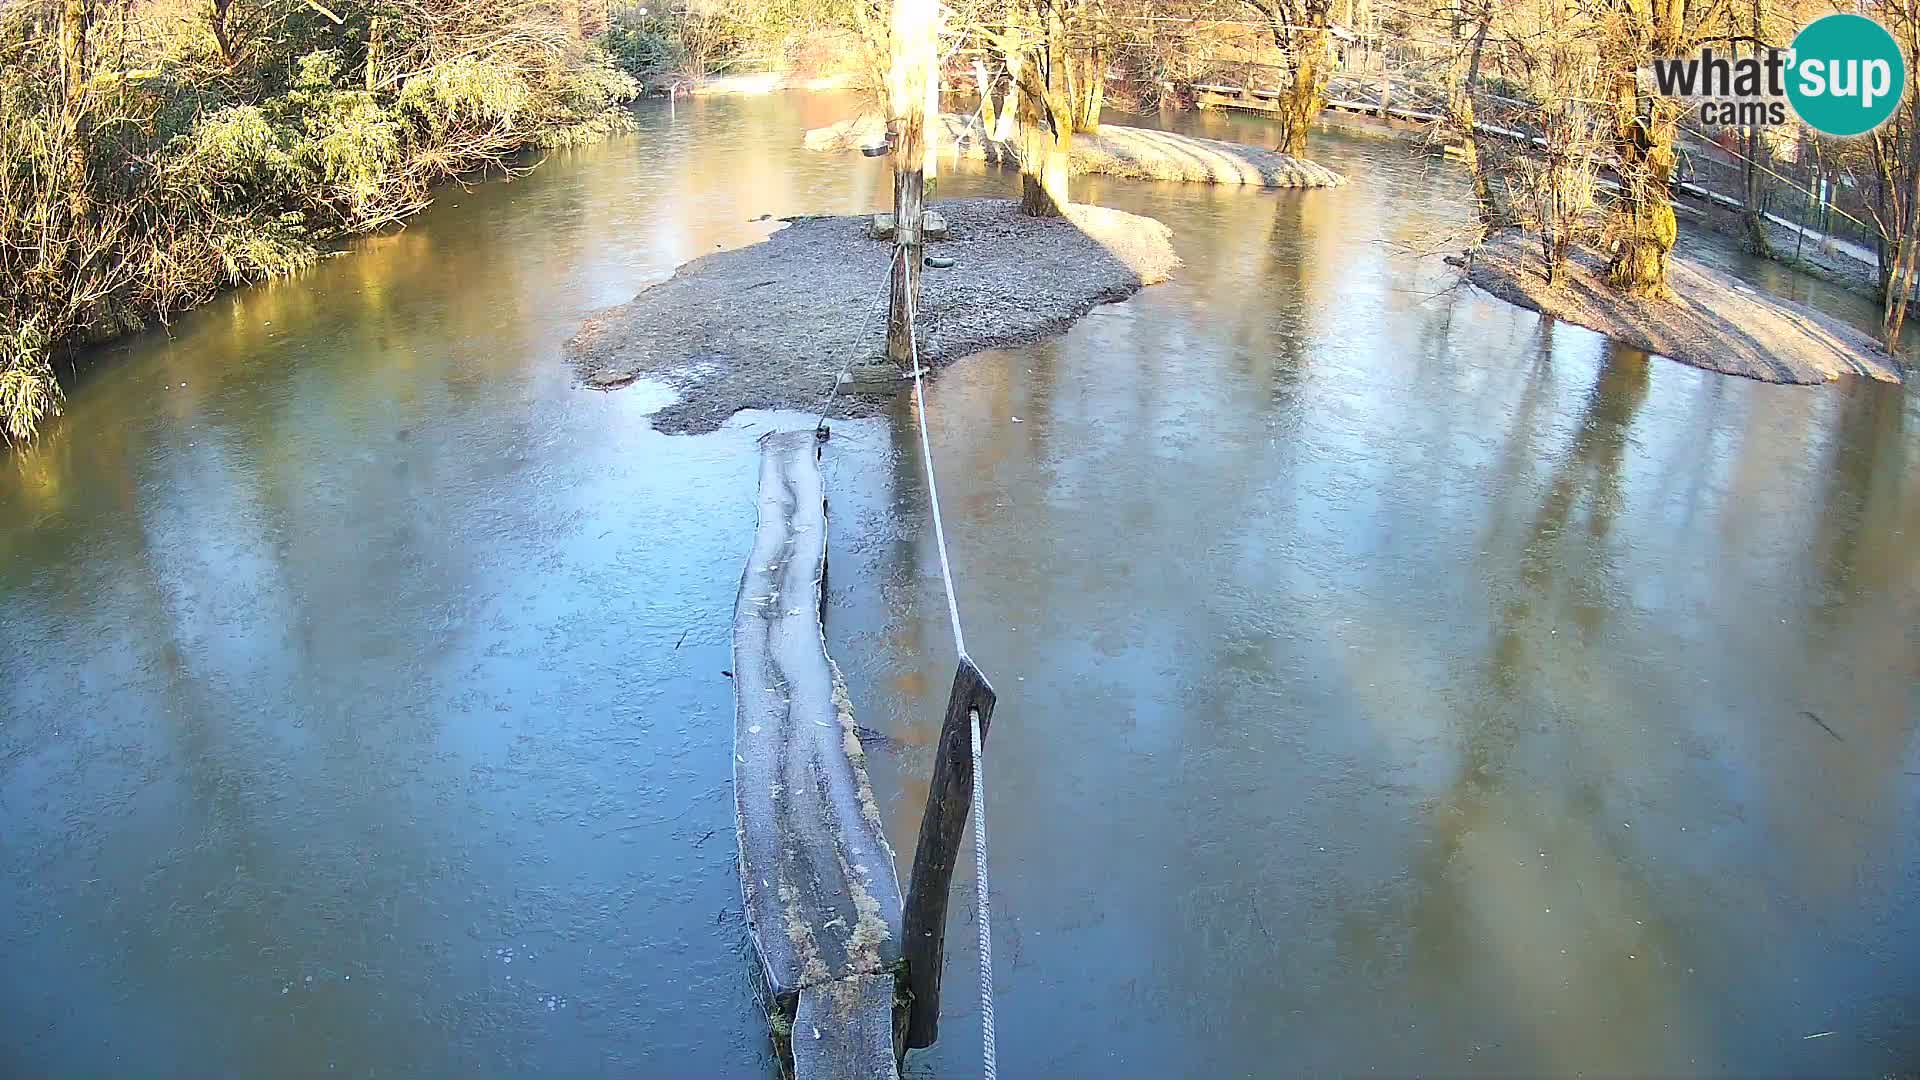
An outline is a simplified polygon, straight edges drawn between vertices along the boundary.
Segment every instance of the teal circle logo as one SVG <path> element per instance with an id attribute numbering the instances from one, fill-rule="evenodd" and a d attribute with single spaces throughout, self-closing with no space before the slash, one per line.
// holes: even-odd
<path id="1" fill-rule="evenodd" d="M 1803 28 L 1793 41 L 1786 88 L 1789 101 L 1802 120 L 1821 133 L 1841 137 L 1864 134 L 1883 124 L 1899 105 L 1907 80 L 1906 64 L 1897 43 L 1885 28 L 1871 19 L 1856 14 L 1833 14 L 1818 19 Z"/>

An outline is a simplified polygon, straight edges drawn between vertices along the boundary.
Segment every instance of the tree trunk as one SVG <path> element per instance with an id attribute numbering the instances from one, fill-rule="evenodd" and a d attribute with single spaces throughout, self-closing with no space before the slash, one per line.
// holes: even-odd
<path id="1" fill-rule="evenodd" d="M 1882 191 L 1894 195 L 1895 213 L 1890 217 L 1895 224 L 1896 258 L 1884 288 L 1883 344 L 1890 354 L 1897 347 L 1915 280 L 1920 271 L 1920 251 L 1915 251 L 1920 229 L 1920 98 L 1909 97 L 1901 110 L 1899 133 L 1887 138 L 1876 133 L 1874 142 L 1875 158 L 1882 176 Z M 1904 27 L 1904 52 L 1910 68 L 1920 55 L 1920 20 L 1914 20 Z M 1899 135 L 1905 135 L 1904 156 Z M 1904 189 L 1904 206 L 1898 199 Z"/>
<path id="2" fill-rule="evenodd" d="M 1607 269 L 1612 285 L 1631 296 L 1659 296 L 1665 293 L 1670 253 L 1678 234 L 1669 187 L 1676 163 L 1674 145 L 1681 109 L 1680 102 L 1656 95 L 1646 99 L 1644 114 L 1635 73 L 1644 56 L 1669 57 L 1684 55 L 1697 46 L 1698 24 L 1689 24 L 1686 0 L 1654 0 L 1643 5 L 1629 5 L 1624 13 L 1623 36 L 1602 44 L 1613 77 L 1614 131 L 1622 194 L 1617 208 L 1619 242 Z"/>
<path id="3" fill-rule="evenodd" d="M 1097 133 L 1100 126 L 1100 115 L 1103 107 L 1105 83 L 1105 58 L 1103 50 L 1095 48 L 1074 52 L 1071 62 L 1072 84 L 1071 122 L 1074 132 Z"/>
<path id="4" fill-rule="evenodd" d="M 977 91 L 981 102 L 980 108 L 983 130 L 990 135 L 998 127 L 993 92 L 993 84 L 983 60 L 975 59 L 973 65 Z"/>
<path id="5" fill-rule="evenodd" d="M 229 22 L 229 18 L 232 0 L 210 0 L 209 9 L 209 22 L 219 56 L 223 64 L 231 67 L 234 61 L 234 49 Z"/>
<path id="6" fill-rule="evenodd" d="M 1025 57 L 1024 28 L 1026 17 L 1022 0 L 1006 0 L 1001 33 L 991 39 L 1001 55 L 1003 64 L 1008 76 L 1006 88 L 998 107 L 997 125 L 990 129 L 992 140 L 1002 144 L 1009 144 L 1016 136 L 1016 125 L 1020 115 L 1021 73 Z"/>
<path id="7" fill-rule="evenodd" d="M 1916 232 L 1920 232 L 1920 105 L 1911 105 L 1907 119 L 1911 130 L 1904 165 L 1905 204 L 1895 216 L 1897 232 L 1896 256 L 1884 292 L 1883 342 L 1888 353 L 1894 352 L 1899 340 L 1920 261 L 1920 251 L 1916 251 Z"/>
<path id="8" fill-rule="evenodd" d="M 1008 88 L 1000 103 L 997 124 L 992 130 L 992 138 L 995 142 L 1006 144 L 1016 136 L 1016 125 L 1023 112 L 1018 99 L 1022 96 L 1021 77 L 1024 58 L 1024 49 L 1019 32 L 1014 26 L 1009 26 L 1004 37 L 1004 58 L 1009 77 Z"/>
<path id="9" fill-rule="evenodd" d="M 1324 107 L 1331 73 L 1326 58 L 1328 36 L 1323 26 L 1293 27 L 1291 38 L 1294 48 L 1287 58 L 1291 73 L 1291 84 L 1278 102 L 1282 137 L 1279 150 L 1294 157 L 1304 156 L 1311 127 Z"/>
<path id="10" fill-rule="evenodd" d="M 1893 352 L 1898 342 L 1912 289 L 1916 259 L 1915 216 L 1910 192 L 1908 208 L 1896 226 L 1897 238 L 1894 247 L 1894 258 L 1884 289 L 1882 340 L 1888 352 Z M 1916 178 L 1920 178 L 1920 170 L 1913 170 Z"/>
<path id="11" fill-rule="evenodd" d="M 1752 253 L 1761 257 L 1772 257 L 1772 247 L 1766 224 L 1764 202 L 1765 194 L 1764 177 L 1759 164 L 1765 146 L 1758 126 L 1750 126 L 1745 138 L 1745 182 L 1743 219 L 1748 247 Z"/>
<path id="12" fill-rule="evenodd" d="M 1469 171 L 1479 217 L 1484 228 L 1490 231 L 1496 224 L 1497 210 L 1487 171 L 1481 161 L 1477 139 L 1474 96 L 1479 78 L 1484 48 L 1492 17 L 1491 0 L 1483 0 L 1473 23 L 1474 31 L 1467 49 L 1458 54 L 1465 68 L 1455 84 L 1450 107 L 1453 123 L 1459 135 L 1462 156 Z"/>
<path id="13" fill-rule="evenodd" d="M 1060 217 L 1069 201 L 1067 177 L 1071 134 L 1070 127 L 1062 123 L 1056 129 L 1054 115 L 1049 108 L 1039 74 L 1029 64 L 1019 93 L 1020 149 L 1022 192 L 1021 201 L 1022 211 L 1031 217 Z"/>
<path id="14" fill-rule="evenodd" d="M 1649 99 L 1647 112 L 1643 116 L 1632 71 L 1616 76 L 1615 97 L 1617 146 L 1622 187 L 1620 241 L 1608 268 L 1609 281 L 1618 289 L 1632 296 L 1659 296 L 1665 291 L 1670 252 L 1677 238 L 1677 224 L 1669 195 L 1675 159 L 1673 145 L 1677 120 L 1675 104 L 1661 98 Z"/>
<path id="15" fill-rule="evenodd" d="M 378 16 L 372 16 L 369 21 L 368 42 L 364 78 L 365 91 L 372 93 L 378 85 L 378 71 L 381 60 L 382 38 L 382 19 Z"/>
<path id="16" fill-rule="evenodd" d="M 1887 352 L 1894 353 L 1900 337 L 1913 284 L 1915 256 L 1915 241 L 1909 222 L 1909 234 L 1901 239 L 1887 290 L 1883 316 L 1882 343 Z"/>
<path id="17" fill-rule="evenodd" d="M 68 217 L 75 231 L 91 217 L 91 198 L 86 140 L 86 85 L 89 73 L 88 41 L 93 13 L 93 0 L 64 0 L 59 27 L 59 44 L 62 80 L 62 134 L 67 144 L 65 181 Z"/>
<path id="18" fill-rule="evenodd" d="M 1057 4 L 1038 2 L 1043 48 L 1022 67 L 1020 88 L 1022 200 L 1022 212 L 1035 217 L 1061 216 L 1069 204 L 1068 179 L 1073 131 L 1064 20 Z"/>
<path id="19" fill-rule="evenodd" d="M 1899 198 L 1894 179 L 1894 159 L 1899 154 L 1890 134 L 1884 127 L 1870 136 L 1875 181 L 1873 191 L 1874 203 L 1876 268 L 1884 300 L 1889 288 L 1892 274 L 1892 260 L 1897 238 L 1891 234 L 1896 215 L 1893 209 Z"/>
<path id="20" fill-rule="evenodd" d="M 1771 257 L 1772 250 L 1764 216 L 1764 174 L 1759 165 L 1765 148 L 1759 125 L 1750 125 L 1746 132 L 1744 162 L 1745 186 L 1743 219 L 1746 230 L 1748 247 L 1753 254 L 1763 257 Z M 1763 0 L 1751 0 L 1751 32 L 1756 42 L 1753 51 L 1755 61 L 1761 59 L 1759 43 L 1763 35 Z"/>

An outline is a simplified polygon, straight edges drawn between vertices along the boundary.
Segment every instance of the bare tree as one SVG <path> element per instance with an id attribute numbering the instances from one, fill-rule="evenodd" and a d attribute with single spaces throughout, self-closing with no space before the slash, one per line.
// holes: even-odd
<path id="1" fill-rule="evenodd" d="M 1591 48 L 1593 24 L 1574 9 L 1573 0 L 1543 0 L 1538 27 L 1510 37 L 1508 52 L 1524 82 L 1527 103 L 1515 115 L 1522 129 L 1538 131 L 1539 145 L 1518 144 L 1501 157 L 1500 168 L 1505 189 L 1523 225 L 1538 231 L 1547 281 L 1555 282 L 1570 250 L 1591 238 L 1595 230 L 1597 171 L 1605 140 L 1603 116 L 1586 90 L 1596 79 L 1596 58 Z"/>
<path id="2" fill-rule="evenodd" d="M 1448 83 L 1448 124 L 1471 178 L 1476 204 L 1483 226 L 1491 228 L 1497 216 L 1497 210 L 1480 147 L 1474 97 L 1479 88 L 1485 49 L 1494 18 L 1493 0 L 1454 0 L 1449 14 L 1454 43 Z"/>
<path id="3" fill-rule="evenodd" d="M 1743 171 L 1744 189 L 1742 217 L 1749 251 L 1762 257 L 1769 257 L 1772 252 L 1764 215 L 1765 193 L 1765 173 L 1762 163 L 1766 154 L 1766 144 L 1759 124 L 1749 124 L 1744 135 Z M 1751 44 L 1757 58 L 1765 40 L 1764 0 L 1752 0 L 1750 22 Z"/>
<path id="4" fill-rule="evenodd" d="M 1896 349 L 1915 282 L 1920 276 L 1920 252 L 1915 251 L 1920 224 L 1920 98 L 1909 78 L 1900 104 L 1888 121 L 1872 133 L 1870 145 L 1875 174 L 1875 196 L 1883 271 L 1883 344 L 1890 353 Z M 1882 7 L 1881 14 L 1903 51 L 1909 72 L 1920 59 L 1920 0 L 1893 0 Z"/>
<path id="5" fill-rule="evenodd" d="M 1107 18 L 1108 13 L 1104 0 L 1085 0 L 1073 9 L 1072 41 L 1067 56 L 1067 91 L 1070 103 L 1070 123 L 1075 132 L 1094 133 L 1099 130 L 1101 113 L 1104 103 L 1107 56 L 1117 26 Z"/>

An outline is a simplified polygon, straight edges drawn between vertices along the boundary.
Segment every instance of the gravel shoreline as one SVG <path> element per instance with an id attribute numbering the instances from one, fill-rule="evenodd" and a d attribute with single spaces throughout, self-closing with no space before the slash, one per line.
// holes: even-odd
<path id="1" fill-rule="evenodd" d="M 741 409 L 800 409 L 835 416 L 869 416 L 887 410 L 893 396 L 832 396 L 836 376 L 854 361 L 884 352 L 887 278 L 894 245 L 868 236 L 869 216 L 797 218 L 762 243 L 696 258 L 634 299 L 590 318 L 565 348 L 584 386 L 611 390 L 643 378 L 666 384 L 679 398 L 653 415 L 655 428 L 672 434 L 712 431 Z M 1155 220 L 1097 206 L 1074 206 L 1065 220 L 1022 216 L 1015 201 L 991 198 L 933 202 L 949 224 L 949 238 L 928 243 L 928 254 L 953 258 L 953 267 L 924 270 L 919 341 L 923 362 L 935 369 L 976 351 L 1025 343 L 1063 331 L 1097 305 L 1126 299 L 1143 286 L 1165 280 L 1179 264 L 1166 226 Z"/>
<path id="2" fill-rule="evenodd" d="M 1849 374 L 1892 383 L 1902 382 L 1901 367 L 1866 334 L 1789 299 L 1765 295 L 1720 272 L 1697 264 L 1675 252 L 1670 267 L 1671 296 L 1660 301 L 1623 297 L 1605 283 L 1605 258 L 1585 248 L 1571 253 L 1560 282 L 1549 288 L 1543 275 L 1537 238 L 1512 231 L 1490 239 L 1471 256 L 1467 280 L 1501 299 L 1598 332 L 1622 344 L 1706 370 L 1780 384 L 1823 384 Z"/>

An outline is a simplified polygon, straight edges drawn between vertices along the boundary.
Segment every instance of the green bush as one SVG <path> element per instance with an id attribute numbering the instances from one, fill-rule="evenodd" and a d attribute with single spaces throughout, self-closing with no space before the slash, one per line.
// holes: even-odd
<path id="1" fill-rule="evenodd" d="M 510 124 L 528 108 L 532 92 L 524 77 L 496 62 L 470 56 L 437 66 L 423 75 L 408 81 L 399 96 L 398 107 L 430 135 L 443 135 L 461 128 L 480 128 Z"/>
<path id="2" fill-rule="evenodd" d="M 639 95 L 641 87 L 634 77 L 616 67 L 601 53 L 601 62 L 582 66 L 565 73 L 547 95 L 547 110 L 533 143 L 546 148 L 590 143 L 614 134 L 632 130 L 634 125 L 631 113 L 617 106 Z"/>
<path id="3" fill-rule="evenodd" d="M 0 441 L 21 441 L 30 437 L 46 414 L 57 408 L 60 390 L 47 359 L 47 339 L 37 320 L 29 319 L 10 326 L 0 326 Z"/>
<path id="4" fill-rule="evenodd" d="M 276 128 L 262 109 L 252 104 L 227 107 L 208 115 L 188 133 L 175 139 L 170 169 L 180 181 L 193 185 L 204 199 L 222 202 L 272 193 L 299 182 L 298 167 L 285 146 L 285 132 Z"/>
<path id="5" fill-rule="evenodd" d="M 24 440 L 59 403 L 49 358 L 53 352 L 207 300 L 221 288 L 295 271 L 317 259 L 319 240 L 379 227 L 427 205 L 438 182 L 486 166 L 514 167 L 511 156 L 525 147 L 583 142 L 631 124 L 621 105 L 639 86 L 604 51 L 585 43 L 557 7 L 532 0 L 477 6 L 435 2 L 403 9 L 371 0 L 341 0 L 289 8 L 235 0 L 228 9 L 230 55 L 218 56 L 205 4 L 155 8 L 137 25 L 105 18 L 43 21 L 38 5 L 0 5 L 0 259 L 0 441 Z M 62 57 L 76 25 L 94 67 L 75 80 Z"/>
<path id="6" fill-rule="evenodd" d="M 645 16 L 630 22 L 616 22 L 598 41 L 621 71 L 642 82 L 682 74 L 688 67 L 688 54 L 680 36 L 670 22 L 661 17 Z"/>

